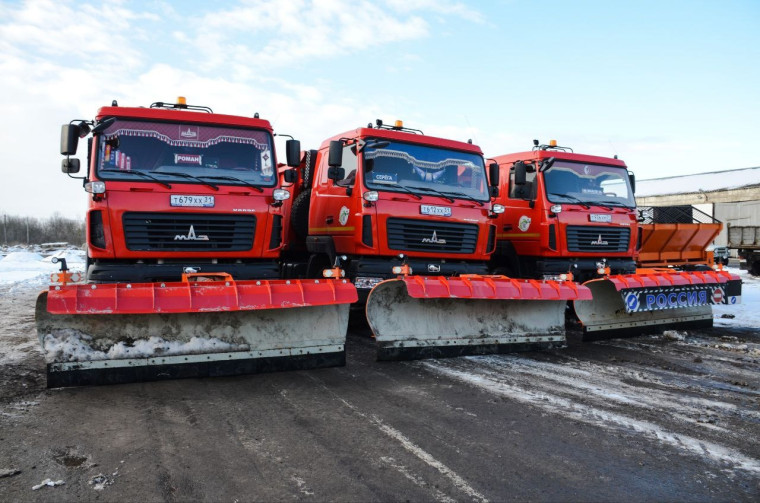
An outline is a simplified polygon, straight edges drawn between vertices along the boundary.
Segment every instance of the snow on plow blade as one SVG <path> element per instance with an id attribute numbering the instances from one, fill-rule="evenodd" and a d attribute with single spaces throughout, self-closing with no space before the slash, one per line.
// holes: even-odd
<path id="1" fill-rule="evenodd" d="M 741 281 L 739 277 L 724 271 L 696 271 L 682 272 L 669 270 L 639 269 L 636 274 L 612 276 L 588 281 L 584 284 L 592 291 L 593 300 L 575 300 L 574 305 L 576 314 L 583 326 L 585 341 L 639 334 L 649 328 L 694 328 L 711 327 L 713 322 L 711 304 L 739 304 L 741 300 Z"/>
<path id="2" fill-rule="evenodd" d="M 345 365 L 345 344 L 349 305 L 357 300 L 356 289 L 348 282 L 329 280 L 229 281 L 192 281 L 171 283 L 117 284 L 97 284 L 52 286 L 38 297 L 36 308 L 37 331 L 48 363 L 48 387 L 132 382 L 175 378 L 246 374 L 277 370 Z"/>
<path id="3" fill-rule="evenodd" d="M 590 299 L 590 291 L 585 287 L 569 282 L 516 280 L 501 276 L 474 276 L 446 277 L 407 276 L 378 284 L 369 294 L 366 306 L 366 317 L 378 343 L 378 360 L 394 360 L 508 352 L 552 347 L 565 344 L 564 316 L 567 300 Z"/>

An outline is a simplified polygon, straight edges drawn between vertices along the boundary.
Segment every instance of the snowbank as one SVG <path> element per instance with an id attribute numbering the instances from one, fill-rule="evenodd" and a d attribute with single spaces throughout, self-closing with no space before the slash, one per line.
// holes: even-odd
<path id="1" fill-rule="evenodd" d="M 86 256 L 82 250 L 58 250 L 52 255 L 46 257 L 34 251 L 17 248 L 9 249 L 7 255 L 0 260 L 0 285 L 27 285 L 31 287 L 43 287 L 49 284 L 51 274 L 60 270 L 60 264 L 52 264 L 53 257 L 66 259 L 68 267 L 72 271 L 84 272 Z"/>
<path id="2" fill-rule="evenodd" d="M 740 328 L 756 328 L 760 333 L 760 278 L 751 276 L 748 272 L 733 268 L 728 268 L 728 271 L 734 274 L 738 274 L 742 280 L 742 297 L 740 305 L 721 305 L 713 306 L 714 322 L 714 326 L 724 326 Z M 722 318 L 723 315 L 729 316 L 733 315 L 735 318 Z"/>

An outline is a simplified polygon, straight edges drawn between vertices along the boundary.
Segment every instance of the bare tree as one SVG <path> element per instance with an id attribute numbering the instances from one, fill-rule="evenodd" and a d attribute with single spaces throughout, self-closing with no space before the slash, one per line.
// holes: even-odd
<path id="1" fill-rule="evenodd" d="M 39 244 L 49 242 L 66 242 L 79 245 L 86 241 L 85 221 L 66 218 L 56 212 L 52 217 L 41 219 L 30 217 L 10 215 L 5 214 L 2 219 L 3 231 L 2 236 L 4 244 L 8 245 L 23 244 Z"/>

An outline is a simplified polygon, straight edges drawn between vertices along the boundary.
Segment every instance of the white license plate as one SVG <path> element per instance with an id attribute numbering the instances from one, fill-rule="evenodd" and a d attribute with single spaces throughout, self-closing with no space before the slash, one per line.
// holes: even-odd
<path id="1" fill-rule="evenodd" d="M 607 214 L 590 214 L 588 219 L 592 222 L 611 222 L 612 220 L 611 215 Z"/>
<path id="2" fill-rule="evenodd" d="M 170 195 L 170 205 L 177 207 L 214 207 L 215 201 L 213 196 L 189 195 Z"/>
<path id="3" fill-rule="evenodd" d="M 445 207 L 430 205 L 420 205 L 420 213 L 422 214 L 440 216 L 451 216 L 452 212 L 450 207 Z"/>

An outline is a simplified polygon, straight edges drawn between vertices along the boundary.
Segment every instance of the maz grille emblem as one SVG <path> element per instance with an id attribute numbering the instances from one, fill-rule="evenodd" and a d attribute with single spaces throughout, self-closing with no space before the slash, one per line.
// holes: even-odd
<path id="1" fill-rule="evenodd" d="M 209 241 L 209 237 L 206 235 L 196 235 L 194 229 L 193 225 L 190 225 L 189 231 L 187 235 L 175 235 L 174 240 L 181 240 L 202 241 Z"/>
<path id="2" fill-rule="evenodd" d="M 420 242 L 425 243 L 446 244 L 446 240 L 444 239 L 438 239 L 435 231 L 434 230 L 431 238 L 423 238 Z"/>
<path id="3" fill-rule="evenodd" d="M 436 264 L 428 264 L 428 272 L 433 272 L 435 273 L 440 272 L 441 268 L 441 266 Z"/>
<path id="4" fill-rule="evenodd" d="M 602 240 L 602 238 L 601 234 L 597 237 L 599 238 L 595 241 L 591 241 L 590 244 L 593 245 L 601 246 L 605 246 L 609 244 L 608 241 L 604 240 Z"/>

